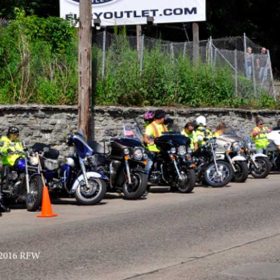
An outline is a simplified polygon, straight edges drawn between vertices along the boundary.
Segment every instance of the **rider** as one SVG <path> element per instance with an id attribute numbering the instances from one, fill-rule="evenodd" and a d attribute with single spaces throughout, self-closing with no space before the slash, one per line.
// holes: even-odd
<path id="1" fill-rule="evenodd" d="M 225 133 L 226 129 L 227 128 L 225 123 L 223 122 L 221 122 L 216 128 L 216 129 L 213 135 L 215 137 L 219 137 L 221 136 Z"/>
<path id="2" fill-rule="evenodd" d="M 195 129 L 198 141 L 198 146 L 201 146 L 205 144 L 205 139 L 209 139 L 213 137 L 213 133 L 212 133 L 211 129 L 206 126 L 206 118 L 202 115 L 196 118 L 196 129 Z"/>
<path id="3" fill-rule="evenodd" d="M 264 123 L 262 119 L 260 118 L 256 118 L 256 127 L 252 130 L 251 135 L 252 139 L 254 142 L 255 143 L 257 152 L 258 152 L 262 154 L 269 144 L 268 136 L 267 135 L 271 130 L 264 126 Z"/>
<path id="4" fill-rule="evenodd" d="M 2 177 L 2 183 L 5 177 L 5 174 L 7 174 L 9 167 L 12 167 L 17 159 L 21 156 L 21 154 L 16 152 L 20 152 L 23 151 L 23 146 L 20 140 L 19 139 L 19 130 L 16 126 L 13 126 L 9 127 L 7 132 L 7 136 L 2 136 L 0 139 L 0 151 L 2 159 L 3 168 L 1 176 Z M 0 188 L 0 210 L 2 207 L 2 210 L 6 211 L 10 210 L 5 206 L 3 205 L 2 194 L 2 188 L 3 184 L 1 183 Z"/>
<path id="5" fill-rule="evenodd" d="M 146 128 L 152 121 L 153 123 L 155 113 L 153 111 L 149 110 L 150 111 L 145 112 L 144 117 L 144 128 Z"/>
<path id="6" fill-rule="evenodd" d="M 198 142 L 196 133 L 194 129 L 194 125 L 193 122 L 187 122 L 184 128 L 181 132 L 181 134 L 191 139 L 190 147 L 192 151 L 193 151 L 197 150 L 198 146 Z"/>
<path id="7" fill-rule="evenodd" d="M 0 139 L 0 151 L 2 154 L 2 161 L 4 166 L 13 166 L 15 162 L 21 155 L 21 154 L 16 152 L 22 152 L 24 149 L 22 143 L 19 139 L 19 130 L 16 126 L 12 126 L 8 128 L 7 136 L 2 136 Z"/>
<path id="8" fill-rule="evenodd" d="M 166 114 L 163 110 L 157 110 L 155 111 L 154 120 L 145 128 L 144 137 L 144 141 L 147 146 L 148 150 L 152 152 L 159 152 L 154 142 L 154 139 L 162 135 L 163 133 L 169 131 L 164 123 Z"/>

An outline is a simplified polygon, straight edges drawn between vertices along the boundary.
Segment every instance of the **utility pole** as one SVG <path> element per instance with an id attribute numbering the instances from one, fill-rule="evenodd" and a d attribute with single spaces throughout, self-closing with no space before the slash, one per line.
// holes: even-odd
<path id="1" fill-rule="evenodd" d="M 92 0 L 83 0 L 79 2 L 79 12 L 80 16 L 79 25 L 79 55 L 78 60 L 79 82 L 79 87 L 78 94 L 79 92 L 78 103 L 78 128 L 84 135 L 88 140 L 90 137 L 90 130 L 91 108 L 92 81 Z"/>
<path id="2" fill-rule="evenodd" d="M 141 50 L 142 46 L 141 42 L 142 42 L 141 38 L 142 34 L 142 29 L 141 25 L 136 25 L 136 34 L 137 46 L 138 62 L 140 62 L 141 58 Z"/>
<path id="3" fill-rule="evenodd" d="M 193 64 L 196 65 L 198 64 L 199 60 L 199 27 L 198 23 L 192 23 L 193 42 Z"/>

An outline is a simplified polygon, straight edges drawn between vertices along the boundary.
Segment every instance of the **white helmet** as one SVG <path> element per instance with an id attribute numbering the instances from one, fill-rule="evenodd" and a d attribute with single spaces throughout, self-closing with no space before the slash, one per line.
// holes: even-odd
<path id="1" fill-rule="evenodd" d="M 206 126 L 206 118 L 204 116 L 200 116 L 196 118 L 196 123 L 197 125 L 201 125 Z"/>

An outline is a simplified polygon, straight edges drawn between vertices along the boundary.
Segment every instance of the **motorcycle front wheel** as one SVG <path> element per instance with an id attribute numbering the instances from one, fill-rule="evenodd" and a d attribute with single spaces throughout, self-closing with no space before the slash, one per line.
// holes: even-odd
<path id="1" fill-rule="evenodd" d="M 251 173 L 254 178 L 266 178 L 268 175 L 270 171 L 271 167 L 270 161 L 265 157 L 257 157 L 255 160 L 255 165 L 256 163 L 257 167 L 252 163 L 250 165 L 250 169 Z"/>
<path id="2" fill-rule="evenodd" d="M 228 163 L 224 161 L 217 161 L 217 170 L 214 162 L 211 162 L 207 167 L 204 173 L 204 180 L 206 184 L 211 186 L 214 187 L 222 187 L 228 184 L 232 179 L 233 175 L 233 171 L 229 163 Z"/>
<path id="3" fill-rule="evenodd" d="M 131 184 L 128 183 L 127 178 L 123 186 L 123 190 L 124 198 L 132 200 L 141 198 L 146 192 L 147 189 L 148 175 L 144 173 L 138 172 L 131 172 Z"/>
<path id="4" fill-rule="evenodd" d="M 84 205 L 94 205 L 100 202 L 104 197 L 106 193 L 107 189 L 106 183 L 102 180 L 97 178 L 92 177 L 88 177 L 88 188 L 86 185 L 84 181 L 81 181 L 75 193 L 75 197 L 78 203 Z"/>
<path id="5" fill-rule="evenodd" d="M 247 162 L 245 161 L 236 161 L 233 163 L 236 170 L 234 173 L 233 177 L 233 181 L 236 182 L 245 182 L 247 180 L 249 171 L 248 169 Z"/>
<path id="6" fill-rule="evenodd" d="M 179 192 L 184 193 L 190 193 L 194 189 L 196 181 L 196 175 L 194 170 L 192 169 L 190 169 L 186 171 L 187 172 L 180 175 L 183 177 L 182 180 L 178 180 L 176 184 L 176 186 Z"/>
<path id="7" fill-rule="evenodd" d="M 29 188 L 30 192 L 26 194 L 26 207 L 28 211 L 36 211 L 41 207 L 42 197 L 43 184 L 42 179 L 40 175 L 35 175 L 31 177 L 29 183 Z"/>

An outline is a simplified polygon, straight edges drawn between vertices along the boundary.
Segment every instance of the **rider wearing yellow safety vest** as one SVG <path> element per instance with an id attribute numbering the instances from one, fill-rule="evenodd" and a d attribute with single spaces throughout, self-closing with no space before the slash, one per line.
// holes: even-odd
<path id="1" fill-rule="evenodd" d="M 21 142 L 19 140 L 19 131 L 17 127 L 10 127 L 7 132 L 7 136 L 2 136 L 0 139 L 0 150 L 2 163 L 4 167 L 1 173 L 2 181 L 5 176 L 6 171 L 10 167 L 14 166 L 16 160 L 21 156 L 23 156 L 19 153 L 15 153 L 18 151 L 23 151 L 23 146 Z M 1 182 L 0 189 L 0 212 L 5 211 L 3 212 L 7 212 L 11 210 L 6 206 L 3 200 L 2 193 L 2 184 Z"/>
<path id="2" fill-rule="evenodd" d="M 196 132 L 194 130 L 194 126 L 192 122 L 187 122 L 184 128 L 181 132 L 181 134 L 189 138 L 191 142 L 190 145 L 191 150 L 193 151 L 197 150 L 198 146 L 198 142 Z"/>
<path id="3" fill-rule="evenodd" d="M 264 127 L 264 124 L 262 119 L 258 118 L 256 121 L 256 125 L 257 125 L 253 130 L 251 134 L 251 137 L 254 142 L 255 143 L 257 152 L 259 152 L 263 153 L 263 150 L 266 149 L 269 144 L 269 141 L 267 135 L 270 131 L 271 130 L 266 127 Z"/>
<path id="4" fill-rule="evenodd" d="M 214 133 L 213 132 L 213 137 L 217 137 L 216 138 L 221 136 L 225 133 L 226 127 L 225 123 L 223 122 L 221 122 L 217 127 Z"/>
<path id="5" fill-rule="evenodd" d="M 207 127 L 206 126 L 206 119 L 204 116 L 200 116 L 196 118 L 196 123 L 197 125 L 196 130 L 195 130 L 198 141 L 198 145 L 199 147 L 204 145 L 206 142 L 205 143 L 205 138 L 208 139 L 212 138 L 213 136 L 212 130 Z"/>
<path id="6" fill-rule="evenodd" d="M 10 127 L 7 132 L 7 136 L 2 136 L 0 139 L 0 151 L 2 155 L 2 164 L 8 166 L 13 166 L 18 158 L 22 156 L 22 154 L 16 152 L 20 152 L 24 149 L 22 144 L 20 140 L 19 139 L 19 129 L 16 127 Z"/>
<path id="7" fill-rule="evenodd" d="M 169 131 L 164 123 L 164 122 L 166 114 L 165 113 L 163 110 L 157 110 L 155 111 L 154 120 L 145 128 L 144 137 L 144 141 L 147 146 L 148 150 L 152 152 L 159 152 L 159 151 L 154 142 L 154 139 L 162 135 L 163 133 Z"/>

